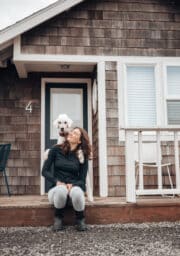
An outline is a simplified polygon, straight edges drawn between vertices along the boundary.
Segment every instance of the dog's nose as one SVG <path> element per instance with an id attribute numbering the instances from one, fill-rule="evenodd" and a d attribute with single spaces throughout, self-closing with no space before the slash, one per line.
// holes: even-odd
<path id="1" fill-rule="evenodd" d="M 64 128 L 61 128 L 61 131 L 64 131 Z"/>

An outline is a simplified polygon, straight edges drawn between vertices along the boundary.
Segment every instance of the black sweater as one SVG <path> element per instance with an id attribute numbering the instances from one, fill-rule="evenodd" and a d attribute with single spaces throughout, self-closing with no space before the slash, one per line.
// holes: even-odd
<path id="1" fill-rule="evenodd" d="M 88 167 L 88 160 L 85 160 L 84 164 L 80 164 L 80 163 L 74 151 L 71 151 L 66 155 L 63 153 L 61 148 L 57 146 L 56 146 L 51 149 L 49 153 L 48 158 L 44 163 L 42 170 L 42 175 L 55 186 L 57 181 L 59 181 L 68 184 L 68 183 L 74 185 L 72 186 L 77 186 L 81 187 L 84 192 L 86 189 L 86 179 Z M 51 171 L 51 167 L 54 162 L 54 175 Z"/>

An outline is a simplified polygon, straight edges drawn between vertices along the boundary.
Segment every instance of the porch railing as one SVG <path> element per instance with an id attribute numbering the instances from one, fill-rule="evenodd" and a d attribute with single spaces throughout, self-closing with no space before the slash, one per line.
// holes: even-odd
<path id="1" fill-rule="evenodd" d="M 136 195 L 164 195 L 166 194 L 171 195 L 180 194 L 180 177 L 179 144 L 179 138 L 178 134 L 180 131 L 180 127 L 170 127 L 168 128 L 124 128 L 125 134 L 125 147 L 126 169 L 126 198 L 127 202 L 136 202 Z M 152 139 L 156 143 L 157 165 L 157 188 L 153 189 L 148 189 L 144 187 L 143 170 L 143 158 L 142 154 L 143 154 L 142 148 L 143 144 L 143 136 L 146 136 L 146 141 L 152 142 Z M 163 181 L 162 170 L 162 143 L 173 143 L 174 151 L 174 159 L 173 163 L 175 168 L 175 185 L 171 188 L 163 188 L 162 179 Z M 134 157 L 136 148 L 134 144 L 138 144 L 138 159 L 139 173 L 138 182 L 139 180 L 138 188 L 136 188 L 136 173 L 135 175 L 136 162 Z M 148 133 L 148 135 L 144 135 L 145 132 Z"/>

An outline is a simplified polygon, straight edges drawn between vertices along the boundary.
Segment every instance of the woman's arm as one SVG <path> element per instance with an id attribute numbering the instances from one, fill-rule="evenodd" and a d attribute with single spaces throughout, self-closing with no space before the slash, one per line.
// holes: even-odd
<path id="1" fill-rule="evenodd" d="M 88 159 L 86 159 L 83 165 L 82 163 L 80 166 L 79 176 L 79 180 L 73 183 L 73 186 L 77 186 L 81 187 L 85 192 L 86 190 L 86 179 L 88 168 Z"/>
<path id="2" fill-rule="evenodd" d="M 56 179 L 51 171 L 51 167 L 54 162 L 55 158 L 55 149 L 53 148 L 51 149 L 50 150 L 48 156 L 48 158 L 44 163 L 42 170 L 42 175 L 49 181 L 55 185 L 56 185 L 57 179 Z"/>

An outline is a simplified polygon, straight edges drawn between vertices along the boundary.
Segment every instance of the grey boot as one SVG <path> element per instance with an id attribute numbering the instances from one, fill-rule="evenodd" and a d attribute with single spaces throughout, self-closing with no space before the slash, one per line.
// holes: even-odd
<path id="1" fill-rule="evenodd" d="M 64 215 L 63 214 L 63 209 L 59 209 L 55 208 L 55 211 L 54 222 L 52 230 L 55 231 L 59 231 L 64 229 L 63 220 Z"/>
<path id="2" fill-rule="evenodd" d="M 79 231 L 86 231 L 87 229 L 87 225 L 86 227 L 84 213 L 83 211 L 78 212 L 77 210 L 76 212 L 76 229 Z"/>
<path id="3" fill-rule="evenodd" d="M 77 220 L 77 226 L 76 227 L 77 231 L 86 231 L 87 229 L 87 227 L 85 223 L 85 219 L 79 219 L 81 220 Z"/>

